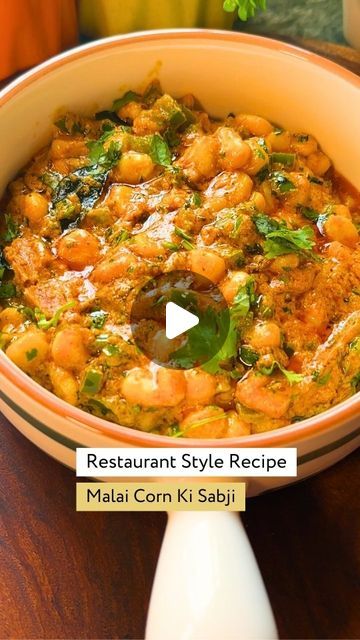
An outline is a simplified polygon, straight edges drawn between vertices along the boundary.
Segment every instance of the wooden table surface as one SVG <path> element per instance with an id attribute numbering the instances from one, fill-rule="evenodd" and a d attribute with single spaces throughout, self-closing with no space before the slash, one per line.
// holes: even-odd
<path id="1" fill-rule="evenodd" d="M 48 457 L 23 438 L 0 414 L 0 637 L 8 639 L 143 639 L 146 615 L 154 572 L 166 522 L 164 513 L 75 513 L 75 478 L 73 473 Z M 360 453 L 356 452 L 334 467 L 303 483 L 249 501 L 243 519 L 262 571 L 275 614 L 281 638 L 338 639 L 358 639 L 360 635 L 360 510 L 359 506 L 360 484 L 359 471 Z M 360 73 L 360 55 L 345 47 L 296 40 L 301 44 L 323 53 Z"/>

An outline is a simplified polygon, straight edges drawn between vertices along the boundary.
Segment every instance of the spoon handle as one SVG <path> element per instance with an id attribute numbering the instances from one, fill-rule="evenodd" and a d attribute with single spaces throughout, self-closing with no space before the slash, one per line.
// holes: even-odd
<path id="1" fill-rule="evenodd" d="M 228 640 L 272 640 L 278 637 L 272 611 L 258 566 L 238 513 L 224 511 L 184 512 L 170 512 L 154 582 L 147 623 L 146 640 L 217 640 L 221 638 Z"/>

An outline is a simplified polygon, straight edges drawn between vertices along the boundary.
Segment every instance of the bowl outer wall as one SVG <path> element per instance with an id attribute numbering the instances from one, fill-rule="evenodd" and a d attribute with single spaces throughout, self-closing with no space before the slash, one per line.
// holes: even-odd
<path id="1" fill-rule="evenodd" d="M 143 442 L 134 441 L 132 430 L 109 424 L 107 433 L 83 424 L 69 415 L 56 413 L 28 393 L 21 390 L 19 386 L 10 382 L 0 372 L 0 410 L 24 435 L 45 452 L 70 468 L 75 469 L 75 455 L 77 447 L 116 447 L 151 446 L 144 435 Z M 330 466 L 354 450 L 360 444 L 360 430 L 357 417 L 344 421 L 338 421 L 336 425 L 317 433 L 306 434 L 306 430 L 302 429 L 300 434 L 293 434 L 283 446 L 297 448 L 298 456 L 298 476 L 291 478 L 262 477 L 246 478 L 248 497 L 302 480 Z M 191 446 L 195 442 L 194 455 L 196 455 L 196 446 L 202 446 L 225 447 L 259 446 L 258 436 L 254 435 L 250 440 L 250 444 L 244 446 L 242 439 L 227 441 L 223 440 L 201 441 L 183 441 L 183 446 Z M 109 481 L 138 481 L 138 478 L 113 478 Z M 167 438 L 167 446 L 178 446 L 180 442 Z M 152 437 L 152 446 L 160 446 L 159 438 Z M 143 482 L 157 480 L 155 478 L 143 478 Z M 269 438 L 269 446 L 276 446 Z M 174 478 L 168 481 L 178 481 Z M 205 478 L 200 481 L 211 480 Z"/>

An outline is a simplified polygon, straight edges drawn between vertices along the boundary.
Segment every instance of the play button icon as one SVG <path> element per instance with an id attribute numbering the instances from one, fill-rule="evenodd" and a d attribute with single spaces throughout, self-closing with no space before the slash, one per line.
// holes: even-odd
<path id="1" fill-rule="evenodd" d="M 199 324 L 199 317 L 183 308 L 173 302 L 168 302 L 166 305 L 166 338 L 171 340 L 181 335 L 190 329 Z"/>
<path id="2" fill-rule="evenodd" d="M 139 351 L 154 363 L 165 367 L 179 369 L 190 369 L 208 364 L 220 353 L 225 342 L 229 338 L 230 314 L 225 300 L 219 288 L 211 281 L 201 275 L 188 270 L 175 270 L 147 279 L 135 293 L 130 313 L 130 326 L 133 340 Z"/>

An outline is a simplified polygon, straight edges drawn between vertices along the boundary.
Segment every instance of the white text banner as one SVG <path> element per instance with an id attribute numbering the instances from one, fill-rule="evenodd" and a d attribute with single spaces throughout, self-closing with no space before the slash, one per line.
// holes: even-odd
<path id="1" fill-rule="evenodd" d="M 86 477 L 187 477 L 291 477 L 297 476 L 297 448 L 226 448 L 218 447 L 216 448 L 78 448 L 76 453 L 77 471 L 77 476 Z"/>

